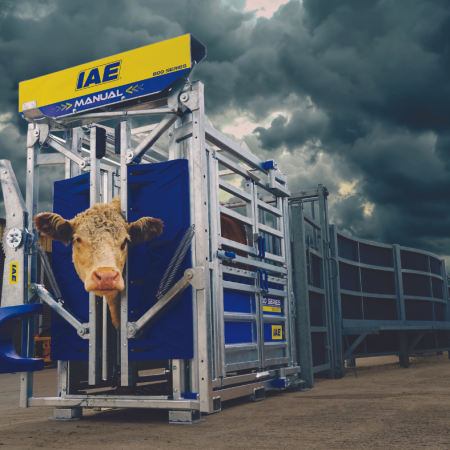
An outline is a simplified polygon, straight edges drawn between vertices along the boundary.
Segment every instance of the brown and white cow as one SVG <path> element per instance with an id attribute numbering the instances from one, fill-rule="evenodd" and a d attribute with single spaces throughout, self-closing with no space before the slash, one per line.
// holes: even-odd
<path id="1" fill-rule="evenodd" d="M 119 292 L 124 289 L 124 282 L 122 274 L 126 258 L 127 247 L 129 243 L 136 244 L 149 241 L 161 235 L 163 230 L 163 222 L 157 218 L 144 217 L 133 223 L 127 223 L 120 214 L 120 197 L 116 197 L 108 204 L 95 204 L 71 220 L 65 220 L 59 214 L 43 213 L 35 216 L 34 222 L 37 230 L 55 240 L 61 241 L 65 244 L 73 243 L 73 260 L 75 268 L 80 278 L 84 283 L 87 292 L 93 291 L 96 295 L 105 297 L 110 309 L 112 321 L 116 329 L 120 329 L 120 297 Z"/>
<path id="2" fill-rule="evenodd" d="M 96 295 L 105 297 L 110 309 L 112 321 L 116 329 L 120 329 L 120 297 L 119 292 L 124 289 L 124 282 L 122 274 L 126 258 L 127 244 L 136 244 L 149 241 L 161 235 L 163 230 L 163 222 L 157 218 L 144 217 L 133 223 L 127 223 L 120 214 L 120 196 L 115 198 L 108 204 L 97 203 L 71 220 L 65 220 L 59 214 L 43 213 L 35 216 L 35 225 L 37 230 L 55 240 L 61 241 L 65 244 L 73 243 L 73 260 L 75 268 L 80 278 L 84 283 L 86 291 L 93 291 Z M 247 243 L 245 227 L 242 223 L 221 215 L 221 222 L 222 236 L 229 239 L 243 244 Z M 235 251 L 238 255 L 247 256 L 245 252 Z M 248 268 L 238 264 L 234 267 Z M 224 262 L 225 265 L 231 264 Z"/>

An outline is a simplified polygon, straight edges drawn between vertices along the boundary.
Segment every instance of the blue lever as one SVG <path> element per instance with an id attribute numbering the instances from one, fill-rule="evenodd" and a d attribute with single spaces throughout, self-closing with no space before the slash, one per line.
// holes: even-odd
<path id="1" fill-rule="evenodd" d="M 21 357 L 15 352 L 12 341 L 14 329 L 19 322 L 27 319 L 34 318 L 34 314 L 43 314 L 44 308 L 43 304 L 36 303 L 32 304 L 6 307 L 0 307 L 0 373 L 26 372 L 39 371 L 44 369 L 44 360 L 35 358 L 25 358 Z M 29 337 L 34 340 L 34 335 Z"/>
<path id="2" fill-rule="evenodd" d="M 268 274 L 267 272 L 262 270 L 263 269 L 257 269 L 259 276 L 259 280 L 261 289 L 263 293 L 267 293 L 268 291 Z M 264 279 L 264 278 L 266 274 L 266 279 Z"/>
<path id="3" fill-rule="evenodd" d="M 265 256 L 265 238 L 264 236 L 260 236 L 258 240 L 258 246 L 259 250 L 258 257 L 260 258 L 264 258 Z"/>
<path id="4" fill-rule="evenodd" d="M 265 277 L 265 290 L 267 294 L 269 290 L 269 275 L 267 271 L 265 270 L 263 270 Z"/>

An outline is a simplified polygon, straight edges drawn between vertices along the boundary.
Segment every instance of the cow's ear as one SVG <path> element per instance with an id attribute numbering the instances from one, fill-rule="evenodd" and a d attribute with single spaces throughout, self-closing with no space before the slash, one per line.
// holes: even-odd
<path id="1" fill-rule="evenodd" d="M 135 222 L 128 225 L 128 231 L 132 243 L 136 244 L 149 241 L 161 235 L 163 230 L 163 222 L 158 219 L 147 217 L 145 217 L 140 219 Z"/>
<path id="2" fill-rule="evenodd" d="M 120 207 L 121 209 L 120 200 L 121 199 L 120 195 L 112 199 L 109 203 L 109 205 L 119 213 L 120 213 Z"/>
<path id="3" fill-rule="evenodd" d="M 71 223 L 63 218 L 58 214 L 46 213 L 42 213 L 35 216 L 34 219 L 35 226 L 38 232 L 42 233 L 54 240 L 62 241 L 67 246 L 72 240 L 73 233 L 73 229 Z"/>

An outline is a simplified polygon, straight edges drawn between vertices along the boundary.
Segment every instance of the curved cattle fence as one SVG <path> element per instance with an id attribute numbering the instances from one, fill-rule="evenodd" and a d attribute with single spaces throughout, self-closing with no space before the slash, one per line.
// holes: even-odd
<path id="1" fill-rule="evenodd" d="M 327 199 L 328 190 L 319 184 L 317 189 L 293 194 L 290 200 L 291 210 L 293 259 L 294 263 L 299 357 L 303 378 L 309 387 L 313 386 L 315 373 L 335 378 L 343 376 L 345 359 L 350 366 L 355 358 L 389 355 L 399 355 L 401 364 L 408 367 L 410 354 L 448 351 L 450 347 L 449 291 L 444 260 L 430 252 L 394 245 L 388 245 L 349 236 L 328 223 Z"/>

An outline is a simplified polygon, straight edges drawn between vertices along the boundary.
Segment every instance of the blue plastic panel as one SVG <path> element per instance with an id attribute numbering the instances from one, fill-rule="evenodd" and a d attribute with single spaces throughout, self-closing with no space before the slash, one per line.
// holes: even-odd
<path id="1" fill-rule="evenodd" d="M 72 243 L 66 247 L 62 242 L 52 241 L 52 268 L 66 306 L 70 310 L 84 322 L 89 322 L 89 295 L 85 290 L 83 283 L 76 272 L 72 259 Z M 74 178 L 55 182 L 53 190 L 53 212 L 59 214 L 65 219 L 70 220 L 78 214 L 89 208 L 89 172 Z M 60 316 L 52 310 L 51 315 L 51 360 L 88 360 L 88 341 L 78 336 L 77 331 Z"/>
<path id="2" fill-rule="evenodd" d="M 22 321 L 30 318 L 34 319 L 34 314 L 43 314 L 44 308 L 43 304 L 30 304 L 26 305 L 20 305 L 0 308 L 0 374 L 6 373 L 23 372 L 39 371 L 44 369 L 44 360 L 35 358 L 24 358 L 18 355 L 14 349 L 12 340 L 15 327 Z"/>
<path id="3" fill-rule="evenodd" d="M 156 295 L 161 278 L 165 271 L 184 234 L 190 225 L 189 178 L 187 160 L 174 160 L 161 163 L 136 165 L 128 168 L 129 192 L 128 204 L 129 208 L 128 216 L 130 223 L 146 216 L 161 219 L 164 223 L 164 230 L 161 236 L 148 243 L 142 243 L 130 250 L 129 257 L 128 285 L 129 293 L 129 320 L 136 321 L 157 302 Z M 188 287 L 174 306 L 163 312 L 143 335 L 141 339 L 131 340 L 129 344 L 130 351 L 129 360 L 174 359 L 193 358 L 192 288 Z M 188 251 L 176 277 L 176 281 L 183 276 L 184 270 L 191 267 L 191 255 Z M 198 229 L 195 233 L 200 233 L 204 230 Z"/>
<path id="4" fill-rule="evenodd" d="M 253 343 L 252 332 L 252 322 L 225 322 L 224 333 L 225 331 L 225 344 L 249 343 Z"/>
<path id="5" fill-rule="evenodd" d="M 226 289 L 224 289 L 223 297 L 224 301 L 224 312 L 250 313 L 255 310 L 254 303 L 255 305 L 255 298 L 254 294 L 240 291 L 233 291 Z"/>

